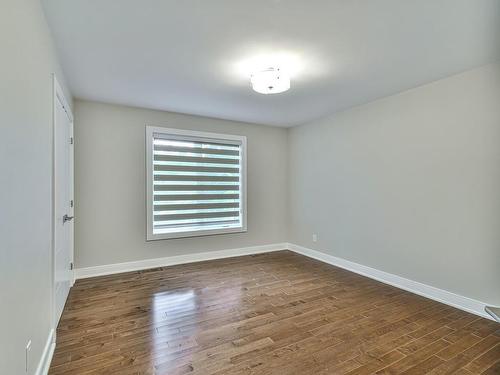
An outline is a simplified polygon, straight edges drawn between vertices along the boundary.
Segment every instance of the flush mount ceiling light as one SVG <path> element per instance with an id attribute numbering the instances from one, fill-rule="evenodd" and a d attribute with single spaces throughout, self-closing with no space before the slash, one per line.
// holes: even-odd
<path id="1" fill-rule="evenodd" d="M 260 70 L 252 74 L 250 79 L 252 86 L 253 90 L 259 93 L 264 94 L 274 94 L 281 93 L 287 91 L 290 87 L 290 77 L 283 71 L 278 68 L 270 68 Z"/>

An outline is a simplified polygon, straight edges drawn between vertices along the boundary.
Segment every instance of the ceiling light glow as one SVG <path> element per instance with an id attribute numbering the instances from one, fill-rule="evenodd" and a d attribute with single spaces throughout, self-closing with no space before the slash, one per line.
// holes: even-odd
<path id="1" fill-rule="evenodd" d="M 257 71 L 252 74 L 250 78 L 253 90 L 259 93 L 264 94 L 275 94 L 284 92 L 290 89 L 290 76 L 282 70 L 278 68 L 271 67 L 261 70 Z"/>

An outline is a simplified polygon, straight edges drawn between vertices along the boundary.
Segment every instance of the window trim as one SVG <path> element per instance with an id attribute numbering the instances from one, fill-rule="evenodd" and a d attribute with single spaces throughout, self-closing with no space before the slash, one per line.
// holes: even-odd
<path id="1" fill-rule="evenodd" d="M 169 239 L 196 237 L 212 235 L 247 232 L 247 141 L 246 136 L 233 135 L 172 128 L 147 125 L 145 130 L 146 162 L 146 241 Z M 241 192 L 240 205 L 242 212 L 241 218 L 242 222 L 240 227 L 189 231 L 173 233 L 165 233 L 157 234 L 153 233 L 153 135 L 156 133 L 163 133 L 166 135 L 172 135 L 180 139 L 184 138 L 188 139 L 193 137 L 202 140 L 216 140 L 233 141 L 241 144 L 240 188 Z"/>

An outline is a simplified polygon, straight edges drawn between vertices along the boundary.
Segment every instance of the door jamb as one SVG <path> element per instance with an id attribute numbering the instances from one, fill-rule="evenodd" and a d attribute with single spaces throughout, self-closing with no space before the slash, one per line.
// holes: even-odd
<path id="1" fill-rule="evenodd" d="M 55 284 L 56 260 L 56 238 L 55 234 L 56 228 L 56 154 L 56 111 L 57 101 L 61 102 L 70 120 L 70 137 L 74 137 L 73 133 L 74 117 L 70 106 L 59 83 L 55 74 L 52 77 L 53 84 L 52 117 L 52 205 L 51 209 L 52 213 L 52 271 L 51 279 L 52 283 L 52 324 L 54 332 L 53 339 L 54 344 L 56 341 L 56 331 L 57 327 L 56 312 L 56 288 Z M 74 148 L 71 146 L 69 156 L 71 165 L 72 165 L 70 177 L 70 194 L 74 202 Z M 74 263 L 74 225 L 72 221 L 72 227 L 70 235 L 70 261 Z M 71 286 L 73 286 L 75 279 L 75 273 L 73 268 L 71 278 Z M 70 208 L 70 215 L 73 216 L 74 206 Z"/>

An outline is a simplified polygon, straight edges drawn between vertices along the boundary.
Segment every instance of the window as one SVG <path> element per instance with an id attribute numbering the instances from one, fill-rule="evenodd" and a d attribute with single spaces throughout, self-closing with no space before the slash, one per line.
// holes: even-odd
<path id="1" fill-rule="evenodd" d="M 246 137 L 148 126 L 146 130 L 147 188 L 147 240 L 152 240 L 240 232 L 246 231 Z"/>

